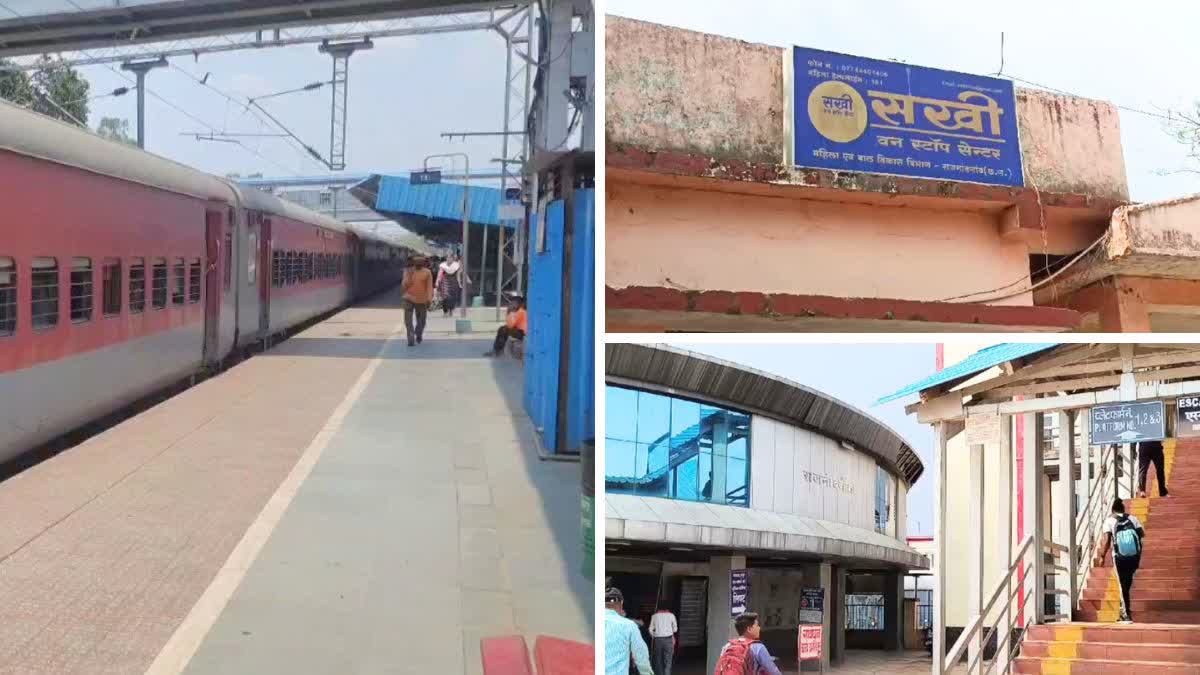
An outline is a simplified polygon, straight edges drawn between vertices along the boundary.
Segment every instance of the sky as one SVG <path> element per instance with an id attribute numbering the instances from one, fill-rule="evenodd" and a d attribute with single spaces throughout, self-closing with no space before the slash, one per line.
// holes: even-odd
<path id="1" fill-rule="evenodd" d="M 935 372 L 935 344 L 796 344 L 792 345 L 736 344 L 677 344 L 679 348 L 709 355 L 760 370 L 825 392 L 879 419 L 908 441 L 924 463 L 925 471 L 909 494 L 907 534 L 931 534 L 933 530 L 933 487 L 935 474 L 932 427 L 917 423 L 915 416 L 905 414 L 903 407 L 917 398 L 913 396 L 879 406 L 873 404 L 878 400 Z"/>
<path id="2" fill-rule="evenodd" d="M 356 53 L 349 59 L 347 173 L 403 172 L 420 167 L 426 154 L 468 152 L 473 171 L 500 169 L 492 160 L 501 156 L 500 137 L 447 141 L 438 135 L 445 131 L 499 131 L 503 123 L 505 48 L 503 38 L 495 32 L 472 32 L 376 39 L 374 49 Z M 172 67 L 155 69 L 147 75 L 147 88 L 198 119 L 192 119 L 152 95 L 146 94 L 147 150 L 215 174 L 320 175 L 331 172 L 284 139 L 243 139 L 258 155 L 230 143 L 199 141 L 180 132 L 280 132 L 243 109 L 244 98 L 290 89 L 332 78 L 332 60 L 311 45 L 241 51 L 171 59 Z M 266 100 L 261 104 L 325 157 L 329 152 L 330 87 Z M 127 95 L 93 100 L 88 124 L 94 129 L 104 115 L 129 119 L 131 137 L 136 131 L 136 99 L 131 76 L 115 65 L 80 67 L 96 95 L 127 85 L 131 90 Z M 211 72 L 207 83 L 238 100 L 236 104 L 192 79 L 183 70 L 199 79 Z M 33 13 L 29 2 L 7 2 L 18 13 Z M 104 55 L 105 49 L 89 50 Z"/>
<path id="3" fill-rule="evenodd" d="M 1012 0 L 1002 3 L 942 3 L 913 0 L 816 2 L 809 0 L 740 0 L 736 2 L 696 2 L 692 0 L 606 0 L 605 12 L 780 47 L 795 45 L 982 75 L 994 75 L 1001 67 L 1000 33 L 1004 31 L 1004 74 L 1081 96 L 1157 114 L 1169 109 L 1189 109 L 1200 97 L 1200 80 L 1195 77 L 1195 64 L 1200 63 L 1200 40 L 1195 40 L 1195 27 L 1200 24 L 1200 4 L 1160 0 L 1125 1 L 1094 0 L 1085 4 L 1039 0 Z M 1129 110 L 1120 110 L 1121 137 L 1131 198 L 1136 201 L 1162 200 L 1200 192 L 1200 173 L 1177 173 L 1182 168 L 1200 169 L 1200 164 L 1189 162 L 1184 148 L 1164 131 L 1165 120 Z"/>

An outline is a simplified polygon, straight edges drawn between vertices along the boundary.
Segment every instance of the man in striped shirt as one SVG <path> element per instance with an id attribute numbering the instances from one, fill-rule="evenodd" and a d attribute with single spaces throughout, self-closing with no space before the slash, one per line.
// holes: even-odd
<path id="1" fill-rule="evenodd" d="M 605 675 L 629 675 L 631 655 L 641 675 L 653 675 L 649 660 L 649 654 L 647 646 L 641 635 L 637 624 L 623 616 L 623 595 L 619 589 L 611 587 L 606 590 L 605 597 L 606 609 L 604 617 L 605 623 Z"/>

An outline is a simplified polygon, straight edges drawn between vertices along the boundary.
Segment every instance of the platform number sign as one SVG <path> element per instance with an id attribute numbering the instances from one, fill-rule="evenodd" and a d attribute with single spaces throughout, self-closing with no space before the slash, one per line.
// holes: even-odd
<path id="1" fill-rule="evenodd" d="M 1176 403 L 1176 416 L 1175 437 L 1200 437 L 1200 396 L 1180 397 Z"/>
<path id="2" fill-rule="evenodd" d="M 823 611 L 824 589 L 818 588 L 802 588 L 801 593 L 799 612 L 799 621 L 803 624 L 821 624 L 823 621 Z"/>
<path id="3" fill-rule="evenodd" d="M 422 185 L 439 184 L 442 180 L 442 172 L 439 170 L 424 170 L 426 171 L 411 172 L 410 177 L 410 185 Z"/>
<path id="4" fill-rule="evenodd" d="M 731 616 L 735 617 L 746 612 L 748 607 L 750 587 L 748 570 L 744 569 L 739 569 L 730 571 L 731 607 Z"/>
<path id="5" fill-rule="evenodd" d="M 1091 408 L 1090 421 L 1090 441 L 1092 445 L 1124 444 L 1155 440 L 1162 440 L 1166 436 L 1164 406 L 1163 401 L 1150 401 L 1148 402 L 1130 402 L 1100 405 Z"/>

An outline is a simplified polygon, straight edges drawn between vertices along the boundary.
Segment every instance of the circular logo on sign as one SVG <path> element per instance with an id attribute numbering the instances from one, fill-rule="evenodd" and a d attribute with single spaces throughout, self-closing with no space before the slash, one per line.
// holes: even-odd
<path id="1" fill-rule="evenodd" d="M 824 137 L 834 142 L 845 143 L 853 141 L 860 137 L 866 129 L 868 117 L 865 102 L 861 95 L 850 85 L 840 81 L 826 81 L 813 88 L 808 99 L 808 112 L 810 120 L 816 130 Z"/>

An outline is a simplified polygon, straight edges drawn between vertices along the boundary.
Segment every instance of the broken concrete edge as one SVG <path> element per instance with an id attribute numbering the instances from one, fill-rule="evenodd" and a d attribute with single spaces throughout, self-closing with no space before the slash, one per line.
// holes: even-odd
<path id="1" fill-rule="evenodd" d="M 811 188 L 835 189 L 856 192 L 870 192 L 887 195 L 960 199 L 1021 205 L 1026 207 L 1073 208 L 1114 211 L 1130 202 L 1081 194 L 1040 192 L 1030 187 L 1012 187 L 960 181 L 951 181 L 790 166 L 782 163 L 764 163 L 666 150 L 647 149 L 620 143 L 610 143 L 606 148 L 605 167 L 666 175 Z M 1038 219 L 1024 217 L 1022 227 L 1036 227 Z"/>
<path id="2" fill-rule="evenodd" d="M 728 315 L 749 315 L 782 319 L 816 317 L 845 319 L 898 320 L 938 323 L 1032 326 L 1071 331 L 1079 327 L 1083 316 L 1075 310 L 1056 307 L 997 305 L 876 298 L 848 298 L 829 296 L 750 292 L 712 291 L 688 291 L 663 287 L 634 286 L 618 289 L 606 285 L 606 309 L 688 312 Z"/>

